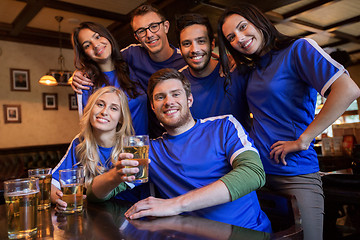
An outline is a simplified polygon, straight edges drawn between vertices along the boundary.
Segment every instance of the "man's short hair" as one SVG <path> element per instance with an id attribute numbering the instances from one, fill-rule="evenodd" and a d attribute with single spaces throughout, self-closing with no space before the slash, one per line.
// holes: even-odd
<path id="1" fill-rule="evenodd" d="M 214 34 L 213 29 L 208 18 L 208 17 L 195 13 L 187 13 L 189 14 L 184 14 L 176 17 L 176 26 L 175 30 L 177 39 L 179 44 L 179 46 L 181 46 L 180 39 L 180 34 L 183 29 L 189 26 L 196 24 L 203 25 L 206 27 L 210 43 L 212 42 L 214 38 Z"/>
<path id="2" fill-rule="evenodd" d="M 180 81 L 181 81 L 183 87 L 188 98 L 191 94 L 191 85 L 189 81 L 182 72 L 179 72 L 178 70 L 170 68 L 165 68 L 160 70 L 159 70 L 153 74 L 152 75 L 149 80 L 148 87 L 147 92 L 148 90 L 148 95 L 150 99 L 150 102 L 153 103 L 153 95 L 154 89 L 158 83 L 171 79 L 176 79 Z"/>
<path id="3" fill-rule="evenodd" d="M 134 10 L 132 11 L 131 15 L 131 19 L 130 23 L 132 27 L 132 25 L 134 17 L 138 16 L 142 16 L 148 13 L 153 12 L 157 14 L 160 17 L 161 21 L 165 21 L 166 19 L 162 12 L 158 9 L 149 4 L 145 4 L 141 5 Z M 134 30 L 136 30 L 135 28 Z"/>

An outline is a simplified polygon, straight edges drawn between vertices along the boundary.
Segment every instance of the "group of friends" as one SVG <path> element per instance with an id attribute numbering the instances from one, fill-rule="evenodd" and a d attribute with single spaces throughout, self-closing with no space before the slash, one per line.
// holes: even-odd
<path id="1" fill-rule="evenodd" d="M 131 24 L 137 44 L 133 44 L 121 50 L 109 31 L 97 23 L 85 22 L 73 31 L 72 40 L 74 46 L 76 71 L 73 77 L 73 87 L 78 96 L 81 130 L 73 140 L 66 154 L 53 171 L 52 200 L 60 211 L 67 205 L 62 201 L 59 180 L 59 170 L 80 166 L 84 166 L 88 201 L 97 202 L 115 198 L 136 202 L 124 215 L 130 219 L 136 219 L 147 216 L 169 216 L 185 213 L 260 231 L 271 232 L 271 223 L 260 207 L 255 190 L 264 186 L 271 191 L 294 195 L 298 201 L 304 232 L 304 239 L 322 239 L 324 207 L 324 199 L 318 161 L 314 146 L 314 139 L 337 119 L 355 99 L 360 96 L 360 91 L 344 67 L 333 59 L 311 39 L 290 37 L 279 33 L 265 15 L 254 6 L 246 3 L 239 3 L 237 7 L 225 10 L 218 22 L 218 38 L 219 56 L 215 58 L 213 52 L 215 45 L 214 33 L 207 17 L 194 13 L 177 16 L 175 26 L 179 49 L 170 44 L 167 35 L 171 24 L 157 9 L 149 5 L 142 5 L 132 12 Z M 132 154 L 122 153 L 122 136 L 148 134 L 153 138 L 150 142 L 149 184 L 132 185 L 138 168 L 124 168 L 128 166 L 137 166 L 137 161 L 132 160 Z M 319 114 L 315 118 L 316 93 L 328 98 Z"/>

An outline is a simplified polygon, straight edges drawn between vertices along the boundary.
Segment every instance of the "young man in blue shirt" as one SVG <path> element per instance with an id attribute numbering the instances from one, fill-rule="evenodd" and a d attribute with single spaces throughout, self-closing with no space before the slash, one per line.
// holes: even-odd
<path id="1" fill-rule="evenodd" d="M 215 46 L 215 41 L 212 27 L 207 17 L 194 13 L 182 15 L 176 19 L 176 33 L 179 43 L 179 47 L 183 57 L 188 65 L 180 70 L 191 83 L 191 90 L 195 100 L 191 108 L 191 111 L 194 117 L 199 118 L 228 114 L 232 114 L 242 125 L 248 132 L 250 129 L 250 114 L 245 94 L 246 86 L 246 82 L 244 76 L 239 74 L 236 68 L 230 75 L 231 79 L 229 81 L 224 77 L 220 76 L 220 66 L 219 61 L 211 57 Z"/>
<path id="2" fill-rule="evenodd" d="M 231 115 L 226 115 L 204 119 L 194 119 L 191 114 L 190 109 L 194 101 L 190 89 L 190 83 L 183 74 L 174 69 L 162 69 L 152 75 L 149 81 L 148 93 L 153 111 L 167 132 L 157 139 L 151 140 L 149 156 L 150 160 L 149 175 L 150 180 L 157 188 L 162 198 L 151 197 L 138 202 L 129 209 L 125 215 L 132 220 L 146 216 L 168 216 L 186 213 L 247 228 L 267 232 L 271 231 L 270 222 L 265 214 L 261 211 L 255 190 L 264 185 L 265 174 L 258 153 L 249 137 L 239 122 Z M 123 153 L 113 169 L 95 178 L 89 192 L 89 199 L 106 200 L 116 195 L 123 190 L 125 185 L 124 180 L 129 170 L 123 167 L 128 164 L 133 155 Z"/>

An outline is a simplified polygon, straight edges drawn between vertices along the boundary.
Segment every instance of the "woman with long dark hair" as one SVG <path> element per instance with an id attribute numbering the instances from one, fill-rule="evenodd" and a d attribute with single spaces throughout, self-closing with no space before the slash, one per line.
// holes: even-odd
<path id="1" fill-rule="evenodd" d="M 148 134 L 147 98 L 145 92 L 139 86 L 137 82 L 137 78 L 123 59 L 116 41 L 109 31 L 101 25 L 93 22 L 83 22 L 73 31 L 72 40 L 75 56 L 74 62 L 76 69 L 85 74 L 93 81 L 93 86 L 88 90 L 83 90 L 83 95 L 78 95 L 79 112 L 82 116 L 82 111 L 85 106 L 90 95 L 98 88 L 110 85 L 122 89 L 127 96 L 134 127 L 136 134 Z"/>
<path id="2" fill-rule="evenodd" d="M 324 206 L 324 199 L 317 155 L 314 149 L 314 139 L 333 123 L 360 94 L 359 88 L 349 76 L 345 68 L 334 60 L 318 46 L 316 42 L 310 39 L 289 37 L 279 33 L 262 12 L 252 5 L 241 2 L 237 7 L 226 10 L 219 19 L 218 27 L 220 58 L 223 67 L 228 76 L 227 49 L 233 57 L 239 69 L 249 73 L 246 94 L 250 110 L 253 114 L 253 125 L 250 135 L 259 151 L 267 177 L 267 186 L 270 190 L 296 195 L 301 213 L 305 239 L 322 239 Z M 314 118 L 317 92 L 328 98 L 319 114 Z"/>

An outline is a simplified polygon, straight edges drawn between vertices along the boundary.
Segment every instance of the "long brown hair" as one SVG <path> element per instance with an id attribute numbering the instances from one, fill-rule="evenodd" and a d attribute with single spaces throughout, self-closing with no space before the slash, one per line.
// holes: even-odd
<path id="1" fill-rule="evenodd" d="M 261 51 L 278 50 L 285 48 L 298 38 L 284 35 L 279 32 L 265 15 L 257 8 L 253 5 L 246 3 L 238 3 L 236 7 L 233 7 L 226 10 L 224 12 L 220 17 L 218 21 L 219 48 L 220 62 L 224 70 L 226 76 L 229 76 L 229 71 L 228 62 L 227 51 L 232 55 L 241 73 L 243 73 L 251 67 L 257 66 L 259 60 L 259 56 L 255 55 L 245 55 L 241 53 L 234 49 L 224 35 L 222 31 L 222 27 L 227 17 L 231 15 L 235 14 L 239 15 L 243 17 L 253 24 L 257 28 L 258 28 L 263 35 L 264 42 L 263 47 Z"/>
<path id="2" fill-rule="evenodd" d="M 111 55 L 111 59 L 114 65 L 118 82 L 122 89 L 127 93 L 130 98 L 136 98 L 139 94 L 136 89 L 137 87 L 135 82 L 130 79 L 129 74 L 129 68 L 127 64 L 123 59 L 118 45 L 116 41 L 110 32 L 103 26 L 99 24 L 92 22 L 82 22 L 80 26 L 74 29 L 72 36 L 72 42 L 74 50 L 74 60 L 75 68 L 86 73 L 94 82 L 94 90 L 104 85 L 108 87 L 109 83 L 104 73 L 103 74 L 101 70 L 97 63 L 87 56 L 78 38 L 79 36 L 79 32 L 83 29 L 89 29 L 94 32 L 105 38 L 110 42 L 112 49 Z"/>

